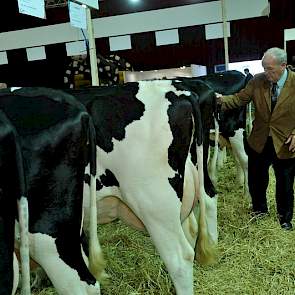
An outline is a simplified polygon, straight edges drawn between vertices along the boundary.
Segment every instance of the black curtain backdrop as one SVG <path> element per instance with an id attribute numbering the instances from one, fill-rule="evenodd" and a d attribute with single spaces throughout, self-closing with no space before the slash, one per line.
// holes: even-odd
<path id="1" fill-rule="evenodd" d="M 154 31 L 131 35 L 132 49 L 114 52 L 110 52 L 108 38 L 96 39 L 97 52 L 103 56 L 107 56 L 112 53 L 117 54 L 129 62 L 135 70 L 148 70 L 177 67 L 193 64 L 206 65 L 208 72 L 212 72 L 215 64 L 224 64 L 224 56 L 223 39 L 205 40 L 205 25 L 179 28 L 180 43 L 174 45 L 156 46 Z M 283 47 L 284 29 L 295 27 L 295 0 L 270 0 L 271 8 L 270 16 L 233 21 L 231 23 L 231 35 L 229 39 L 229 57 L 231 62 L 260 59 L 267 48 L 276 46 Z M 28 62 L 25 49 L 11 50 L 7 52 L 9 64 L 0 66 L 0 82 L 6 82 L 10 86 L 32 86 L 63 87 L 64 68 L 67 63 L 65 44 L 46 45 L 47 60 Z M 60 22 L 68 21 L 67 8 L 58 8 L 47 11 L 47 20 L 39 20 L 30 16 L 18 15 L 14 17 L 16 21 L 2 22 L 0 17 L 0 31 L 4 31 Z M 100 16 L 119 14 L 137 10 L 133 7 L 127 7 L 124 1 L 106 0 L 100 3 Z M 150 0 L 140 9 L 144 10 L 196 3 L 205 1 L 162 1 Z M 287 48 L 289 63 L 295 64 L 295 42 L 289 41 Z M 4 13 L 11 13 L 17 11 L 16 1 L 11 1 L 6 10 L 1 10 L 0 15 Z"/>

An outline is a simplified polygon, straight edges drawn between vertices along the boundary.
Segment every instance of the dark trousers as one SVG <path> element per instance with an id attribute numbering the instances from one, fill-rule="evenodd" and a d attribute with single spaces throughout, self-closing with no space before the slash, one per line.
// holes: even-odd
<path id="1" fill-rule="evenodd" d="M 268 212 L 266 193 L 269 181 L 269 168 L 272 164 L 275 173 L 276 183 L 276 201 L 277 211 L 280 223 L 291 222 L 293 216 L 294 198 L 294 193 L 293 188 L 295 172 L 295 159 L 279 159 L 276 154 L 271 137 L 269 137 L 261 154 L 258 153 L 248 146 L 248 173 L 249 189 L 252 200 L 253 210 L 254 211 Z"/>

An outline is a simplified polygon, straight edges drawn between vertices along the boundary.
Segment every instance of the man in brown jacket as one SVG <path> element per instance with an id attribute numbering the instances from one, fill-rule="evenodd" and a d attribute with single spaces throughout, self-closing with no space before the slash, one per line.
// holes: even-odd
<path id="1" fill-rule="evenodd" d="M 252 200 L 253 212 L 255 215 L 268 213 L 266 194 L 269 178 L 269 168 L 272 164 L 275 173 L 276 181 L 276 201 L 278 217 L 282 228 L 286 230 L 292 230 L 292 225 L 291 221 L 293 216 L 294 198 L 293 188 L 295 172 L 295 73 L 286 69 L 287 61 L 287 55 L 285 51 L 279 48 L 270 48 L 264 54 L 262 61 L 264 72 L 256 75 L 249 82 L 244 89 L 234 95 L 224 96 L 216 94 L 219 101 L 222 105 L 222 109 L 229 109 L 248 104 L 252 100 L 255 107 L 255 117 L 252 131 L 248 139 L 248 159 L 249 189 Z"/>

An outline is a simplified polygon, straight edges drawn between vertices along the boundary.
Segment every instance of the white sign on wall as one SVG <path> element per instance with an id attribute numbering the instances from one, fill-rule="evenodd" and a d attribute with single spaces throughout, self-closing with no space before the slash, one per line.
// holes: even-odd
<path id="1" fill-rule="evenodd" d="M 132 48 L 131 41 L 131 39 L 130 35 L 124 35 L 126 36 L 121 36 L 109 37 L 109 39 L 110 51 L 114 51 L 130 49 Z"/>
<path id="2" fill-rule="evenodd" d="M 77 42 L 72 42 L 66 43 L 66 48 L 67 56 L 71 56 L 82 55 L 87 54 L 87 50 L 86 46 L 85 41 L 75 41 Z"/>
<path id="3" fill-rule="evenodd" d="M 19 12 L 25 14 L 30 15 L 41 18 L 45 19 L 45 1 L 43 0 L 18 0 L 18 2 Z"/>
<path id="4" fill-rule="evenodd" d="M 6 51 L 2 51 L 1 53 L 0 51 L 0 65 L 7 64 L 8 64 L 7 54 Z"/>
<path id="5" fill-rule="evenodd" d="M 178 29 L 172 29 L 170 30 L 157 31 L 155 32 L 156 40 L 156 45 L 158 46 L 172 44 L 178 44 L 179 42 L 179 38 Z"/>
<path id="6" fill-rule="evenodd" d="M 28 61 L 41 60 L 46 59 L 46 55 L 45 48 L 44 46 L 40 46 L 38 47 L 26 48 L 27 55 Z"/>
<path id="7" fill-rule="evenodd" d="M 221 38 L 223 38 L 223 23 L 217 23 L 215 24 L 211 24 L 205 25 L 205 34 L 206 40 L 216 39 Z M 228 36 L 226 37 L 230 37 L 230 22 L 227 22 L 227 32 Z"/>
<path id="8" fill-rule="evenodd" d="M 72 26 L 83 29 L 87 30 L 86 11 L 86 10 L 84 6 L 78 4 L 71 1 L 69 3 L 69 8 L 70 22 Z"/>
<path id="9" fill-rule="evenodd" d="M 78 0 L 76 1 L 81 3 L 84 4 L 93 8 L 99 9 L 99 7 L 98 0 Z"/>

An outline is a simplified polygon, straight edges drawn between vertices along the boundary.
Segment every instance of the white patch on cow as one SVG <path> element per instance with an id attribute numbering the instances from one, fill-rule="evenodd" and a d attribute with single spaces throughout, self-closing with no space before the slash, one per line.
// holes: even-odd
<path id="1" fill-rule="evenodd" d="M 242 170 L 237 170 L 243 172 L 244 180 L 244 195 L 249 198 L 248 178 L 248 157 L 245 151 L 244 146 L 243 139 L 243 135 L 244 129 L 240 128 L 239 130 L 235 131 L 235 135 L 234 136 L 229 138 L 234 156 L 237 162 L 239 163 Z M 242 178 L 241 175 L 240 178 Z"/>
<path id="2" fill-rule="evenodd" d="M 100 295 L 100 286 L 98 282 L 94 285 L 89 285 L 85 282 L 81 280 L 76 270 L 68 266 L 59 256 L 54 239 L 48 235 L 39 233 L 30 234 L 30 252 L 32 257 L 36 262 L 40 264 L 47 274 L 54 286 L 56 290 L 59 294 L 68 295 Z"/>
<path id="3" fill-rule="evenodd" d="M 21 294 L 26 295 L 31 294 L 30 289 L 30 267 L 29 244 L 29 235 L 28 230 L 29 222 L 29 218 L 28 203 L 27 198 L 22 196 L 17 203 L 19 221 L 18 225 L 19 229 L 20 241 L 19 246 L 20 244 L 20 257 L 22 274 L 21 279 L 21 290 L 22 288 Z"/>
<path id="4" fill-rule="evenodd" d="M 23 88 L 21 87 L 12 87 L 11 86 L 10 91 L 13 92 L 17 90 Z"/>
<path id="5" fill-rule="evenodd" d="M 16 257 L 15 253 L 13 253 L 13 275 L 14 273 L 13 278 L 13 286 L 12 293 L 10 294 L 14 295 L 18 286 L 19 280 L 19 266 L 18 261 Z"/>

